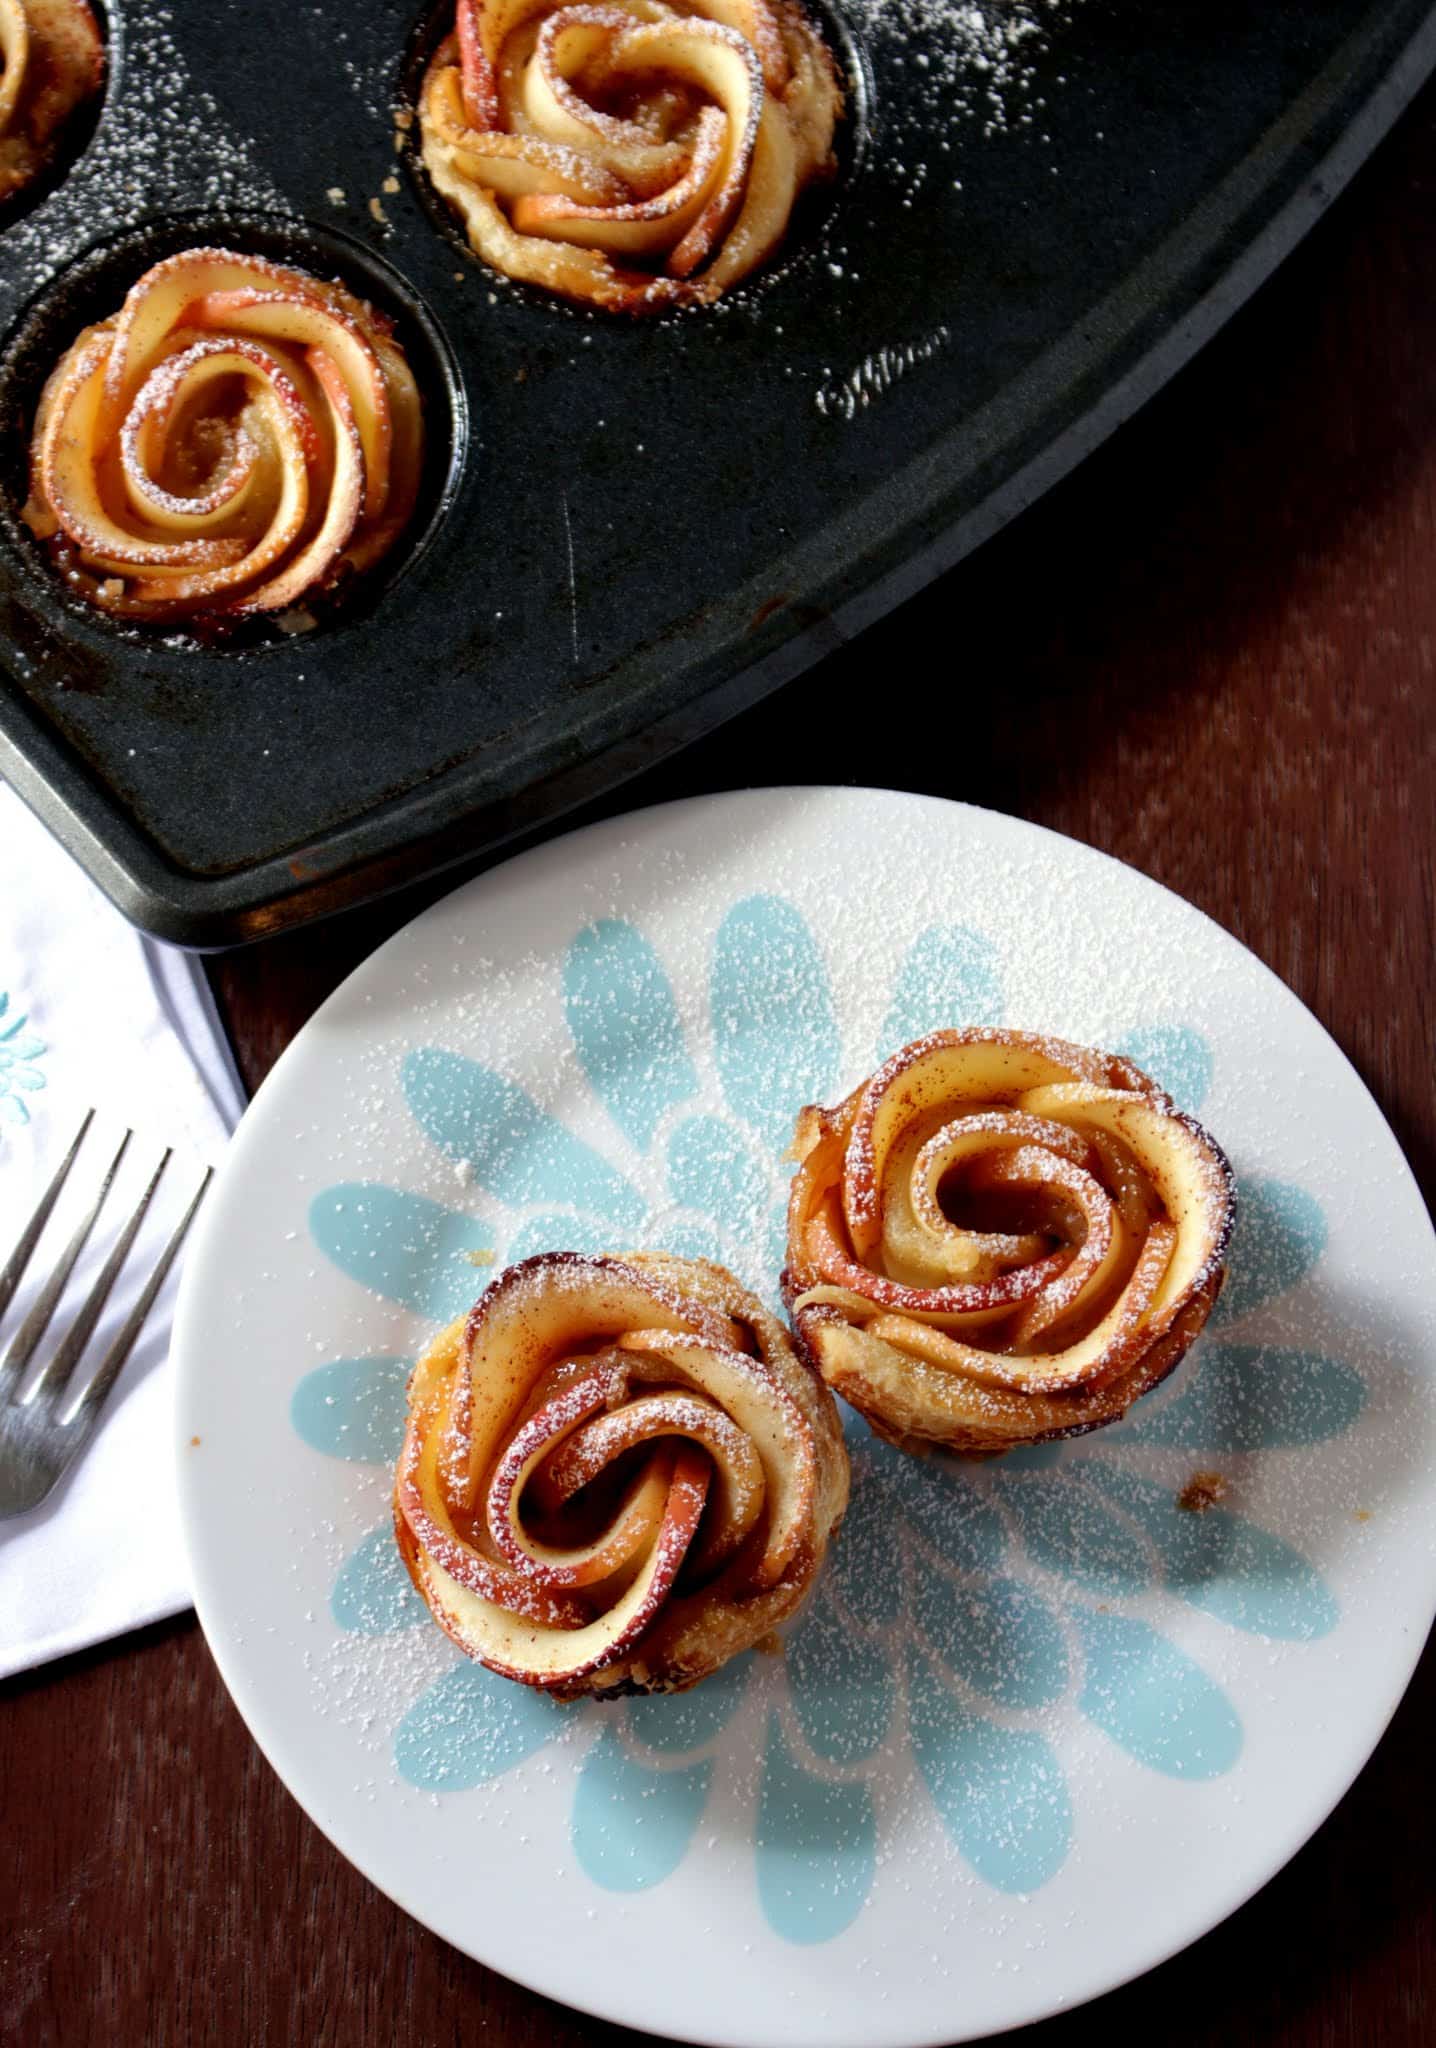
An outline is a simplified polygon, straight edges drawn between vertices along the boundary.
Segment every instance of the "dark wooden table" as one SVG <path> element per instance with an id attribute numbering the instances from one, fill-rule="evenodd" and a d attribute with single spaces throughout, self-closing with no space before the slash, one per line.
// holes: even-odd
<path id="1" fill-rule="evenodd" d="M 905 612 L 698 748 L 621 792 L 605 809 L 746 783 L 861 780 L 964 798 L 1059 828 L 1133 863 L 1209 911 L 1275 969 L 1330 1028 L 1376 1094 L 1431 1197 L 1436 1181 L 1433 1063 L 1436 800 L 1436 90 L 1431 90 L 1285 270 L 1182 378 L 1073 479 Z M 621 2031 L 570 2015 L 460 1957 L 369 1888 L 311 1826 L 257 1755 L 189 1617 L 0 1687 L 0 2041 L 42 2044 L 471 2044 L 613 2044 Z M 1315 1839 L 1256 1900 L 1184 1956 L 1095 2006 L 1033 2030 L 1043 2048 L 1128 2036 L 1170 2048 L 1388 2048 L 1436 2042 L 1436 1860 L 1431 1847 L 1436 1658 L 1430 1652 L 1370 1767 Z M 256 1084 L 320 998 L 438 887 L 213 964 L 246 1077 Z M 855 729 L 832 714 L 871 687 L 890 717 Z M 962 718 L 946 741 L 931 711 L 949 690 Z M 903 728 L 904 675 L 926 714 L 911 739 Z"/>

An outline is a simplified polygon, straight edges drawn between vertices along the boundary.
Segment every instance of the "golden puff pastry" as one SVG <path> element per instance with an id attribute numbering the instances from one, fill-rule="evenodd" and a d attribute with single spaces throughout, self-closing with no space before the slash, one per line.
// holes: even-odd
<path id="1" fill-rule="evenodd" d="M 1114 1421 L 1174 1368 L 1205 1322 L 1221 1286 L 1235 1208 L 1231 1170 L 1214 1140 L 1128 1059 L 1013 1030 L 940 1030 L 900 1050 L 836 1109 L 806 1108 L 799 1119 L 784 1290 L 802 1355 L 881 1434 L 908 1450 L 936 1446 L 975 1455 L 1082 1433 Z"/>
<path id="2" fill-rule="evenodd" d="M 34 425 L 27 523 L 48 544 L 71 585 L 98 607 L 121 617 L 167 621 L 229 618 L 292 608 L 370 569 L 392 546 L 412 515 L 423 462 L 423 417 L 418 387 L 388 319 L 339 285 L 254 255 L 197 247 L 159 262 L 138 279 L 115 316 L 81 332 L 47 382 Z"/>
<path id="3" fill-rule="evenodd" d="M 407 1429 L 396 1476 L 396 1533 L 413 1582 L 438 1622 L 466 1653 L 501 1674 L 563 1698 L 685 1690 L 790 1617 L 806 1598 L 848 1500 L 848 1463 L 836 1407 L 823 1384 L 799 1361 L 782 1326 L 720 1266 L 655 1254 L 597 1257 L 558 1252 L 530 1258 L 499 1275 L 470 1314 L 443 1331 L 417 1363 L 409 1385 Z"/>
<path id="4" fill-rule="evenodd" d="M 832 140 L 844 101 L 833 60 L 821 36 L 794 0 L 458 0 L 454 32 L 440 48 L 425 78 L 419 112 L 423 161 L 434 186 L 461 216 L 471 247 L 496 270 L 584 304 L 632 314 L 709 302 L 770 258 L 781 243 L 800 192 L 833 170 Z"/>
<path id="5" fill-rule="evenodd" d="M 100 91 L 105 69 L 104 45 L 97 19 L 85 0 L 0 0 L 0 204 L 19 192 L 50 165 L 74 115 Z"/>

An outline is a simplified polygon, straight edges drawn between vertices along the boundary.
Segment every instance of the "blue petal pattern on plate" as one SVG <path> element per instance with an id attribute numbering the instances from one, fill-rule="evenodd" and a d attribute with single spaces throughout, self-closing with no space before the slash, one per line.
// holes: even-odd
<path id="1" fill-rule="evenodd" d="M 702 1685 L 680 1695 L 638 1697 L 627 1701 L 624 1711 L 627 1724 L 639 1742 L 650 1750 L 674 1754 L 692 1752 L 711 1742 L 721 1732 L 739 1704 L 750 1678 L 751 1658 L 746 1655 L 735 1658 Z"/>
<path id="2" fill-rule="evenodd" d="M 1073 1611 L 1086 1656 L 1086 1674 L 1080 1702 L 1083 1713 L 1140 1763 L 1174 1777 L 1200 1779 L 1221 1775 L 1234 1765 L 1242 1745 L 1239 1717 L 1222 1690 L 1186 1653 L 1139 1619 L 1075 1607 Z"/>
<path id="3" fill-rule="evenodd" d="M 882 1746 L 887 1736 L 896 1699 L 896 1678 L 885 1645 L 850 1633 L 825 1593 L 819 1590 L 787 1642 L 787 1674 L 800 1726 L 810 1749 L 828 1761 L 845 1765 L 860 1761 Z"/>
<path id="4" fill-rule="evenodd" d="M 943 1459 L 918 1461 L 884 1446 L 880 1452 L 872 1441 L 861 1461 L 896 1495 L 901 1514 L 950 1564 L 970 1573 L 990 1571 L 999 1563 L 1007 1546 L 1001 1518 L 959 1466 Z M 892 1519 L 888 1520 L 888 1540 L 891 1544 Z"/>
<path id="5" fill-rule="evenodd" d="M 1229 1276 L 1212 1318 L 1213 1326 L 1229 1323 L 1277 1296 L 1297 1287 L 1319 1260 L 1326 1246 L 1327 1226 L 1320 1204 L 1305 1189 L 1279 1180 L 1238 1175 L 1238 1217 L 1229 1254 Z"/>
<path id="6" fill-rule="evenodd" d="M 529 1218 L 517 1228 L 504 1251 L 502 1264 L 515 1263 L 545 1251 L 570 1250 L 590 1254 L 597 1254 L 612 1250 L 616 1243 L 622 1244 L 630 1232 L 592 1217 L 580 1215 L 545 1214 Z M 469 1286 L 471 1299 L 475 1290 L 472 1281 Z"/>
<path id="7" fill-rule="evenodd" d="M 309 1228 L 314 1241 L 339 1269 L 378 1295 L 440 1325 L 448 1323 L 471 1304 L 477 1289 L 470 1254 L 493 1251 L 493 1232 L 483 1224 L 423 1197 L 375 1184 L 348 1183 L 329 1188 L 315 1197 L 309 1211 Z"/>
<path id="8" fill-rule="evenodd" d="M 971 1688 L 1004 1707 L 1035 1709 L 1049 1704 L 1061 1694 L 1067 1678 L 1067 1655 L 1060 1625 L 1040 1597 L 1013 1577 L 995 1577 L 977 1586 L 956 1584 L 945 1572 L 930 1569 L 920 1573 L 915 1608 L 917 1626 L 936 1655 Z"/>
<path id="9" fill-rule="evenodd" d="M 334 1619 L 342 1629 L 365 1635 L 381 1635 L 403 1630 L 424 1620 L 428 1611 L 414 1589 L 395 1542 L 392 1522 L 387 1520 L 371 1532 L 345 1562 L 331 1592 L 330 1607 Z"/>
<path id="10" fill-rule="evenodd" d="M 402 1066 L 406 1098 L 418 1125 L 444 1154 L 471 1172 L 476 1183 L 511 1207 L 540 1202 L 573 1204 L 634 1230 L 641 1224 L 644 1206 L 636 1191 L 596 1151 L 547 1114 L 522 1088 L 474 1061 L 435 1047 L 410 1053 Z"/>
<path id="11" fill-rule="evenodd" d="M 778 1154 L 790 1143 L 795 1115 L 803 1105 L 828 1100 L 834 1088 L 840 1055 L 837 1025 L 822 957 L 804 919 L 791 904 L 776 896 L 754 896 L 736 905 L 723 920 L 716 938 L 711 983 L 714 1052 L 729 1105 Z"/>
<path id="12" fill-rule="evenodd" d="M 332 1361 L 305 1375 L 295 1388 L 290 1411 L 291 1424 L 303 1440 L 316 1450 L 350 1461 L 392 1463 L 400 1448 L 404 1432 L 405 1386 L 412 1363 L 406 1359 L 385 1355 Z"/>
<path id="13" fill-rule="evenodd" d="M 1030 1892 L 1048 1881 L 1065 1862 L 1072 1835 L 1071 1802 L 1061 1767 L 1048 1741 L 1037 1731 L 1007 1728 L 960 1705 L 919 1650 L 910 1652 L 910 1730 L 915 1757 L 944 1826 L 970 1864 L 989 1884 L 1004 1892 Z"/>
<path id="14" fill-rule="evenodd" d="M 1171 1491 L 1095 1458 L 1085 1462 L 1086 1475 L 1147 1530 L 1160 1556 L 1167 1585 L 1184 1599 L 1237 1628 L 1271 1637 L 1310 1641 L 1330 1632 L 1338 1620 L 1338 1605 L 1320 1577 L 1301 1554 L 1273 1534 L 1217 1505 L 1200 1512 L 1180 1509 Z"/>
<path id="15" fill-rule="evenodd" d="M 1135 1594 L 1151 1582 L 1150 1551 L 1135 1532 L 1113 1515 L 1085 1487 L 1074 1483 L 1070 1469 L 1047 1476 L 1040 1473 L 1013 1479 L 998 1474 L 993 1483 L 996 1496 L 1013 1517 L 1027 1552 L 1041 1565 L 1087 1590 L 1104 1594 Z"/>
<path id="16" fill-rule="evenodd" d="M 1354 1424 L 1366 1403 L 1366 1385 L 1360 1373 L 1350 1365 L 1312 1352 L 1275 1346 L 1209 1342 L 1201 1347 L 1199 1370 L 1185 1374 L 1177 1397 L 1120 1425 L 1122 1437 L 1146 1444 L 1219 1453 L 1306 1446 L 1341 1435 Z"/>
<path id="17" fill-rule="evenodd" d="M 768 1201 L 770 1175 L 744 1135 L 726 1120 L 708 1114 L 687 1119 L 673 1131 L 668 1144 L 669 1187 L 676 1201 L 715 1219 L 735 1219 L 761 1214 Z"/>
<path id="18" fill-rule="evenodd" d="M 906 1044 L 935 1030 L 957 1026 L 995 1026 L 1003 1021 L 1004 1003 L 999 956 L 988 936 L 964 925 L 931 927 L 916 939 L 902 968 L 876 1053 L 879 1063 Z"/>
<path id="19" fill-rule="evenodd" d="M 566 1021 L 589 1081 L 616 1124 L 641 1151 L 647 1151 L 662 1114 L 697 1092 L 697 1077 L 685 1043 L 667 975 L 649 942 L 630 922 L 610 919 L 584 928 L 571 943 L 564 961 L 563 984 Z"/>
<path id="20" fill-rule="evenodd" d="M 894 1499 L 876 1477 L 869 1465 L 855 1465 L 853 1491 L 838 1542 L 831 1548 L 826 1580 L 837 1591 L 847 1612 L 860 1624 L 879 1626 L 896 1621 L 903 1603 L 903 1559 L 900 1524 Z"/>
<path id="21" fill-rule="evenodd" d="M 1337 1606 L 1310 1560 L 1240 1513 L 1182 1514 L 1165 1464 L 1152 1479 L 1130 1468 L 1132 1458 L 1292 1452 L 1350 1429 L 1366 1397 L 1353 1366 L 1305 1351 L 1231 1340 L 1199 1345 L 1172 1391 L 1106 1436 L 1123 1464 L 1065 1444 L 1012 1454 L 994 1469 L 904 1457 L 846 1418 L 854 1454 L 854 1497 L 821 1588 L 788 1636 L 785 1659 L 742 1658 L 690 1694 L 603 1708 L 565 1708 L 465 1663 L 448 1671 L 411 1705 L 394 1735 L 398 1771 L 426 1791 L 461 1791 L 509 1770 L 577 1722 L 597 1727 L 578 1771 L 572 1825 L 575 1856 L 594 1883 L 632 1893 L 659 1883 L 681 1864 L 698 1830 L 735 1712 L 750 1697 L 766 1728 L 752 1828 L 759 1903 L 776 1935 L 796 1943 L 831 1940 L 854 1922 L 875 1881 L 880 1847 L 870 1776 L 909 1745 L 944 1829 L 981 1880 L 1004 1892 L 1031 1891 L 1063 1867 L 1074 1833 L 1071 1796 L 1045 1723 L 1076 1707 L 1138 1765 L 1198 1784 L 1231 1768 L 1242 1749 L 1239 1713 L 1213 1677 L 1147 1617 L 1197 1606 L 1226 1626 L 1303 1643 L 1337 1624 Z M 415 1048 L 401 1072 L 416 1123 L 500 1211 L 494 1223 L 401 1190 L 354 1185 L 325 1190 L 310 1212 L 314 1241 L 347 1275 L 436 1325 L 463 1310 L 481 1286 L 469 1254 L 651 1243 L 736 1264 L 751 1283 L 770 1289 L 783 1256 L 782 1193 L 793 1114 L 804 1102 L 833 1100 L 843 1081 L 838 1017 L 818 944 L 794 904 L 769 893 L 733 904 L 714 935 L 708 999 L 724 1114 L 701 1100 L 700 1061 L 686 1041 L 667 968 L 639 927 L 615 918 L 578 929 L 563 958 L 558 987 L 575 1057 L 620 1143 L 612 1161 L 560 1124 L 516 1082 L 444 1047 Z M 998 1023 L 1006 1013 L 1001 959 L 985 932 L 945 923 L 917 934 L 888 1002 L 879 1053 L 944 1024 Z M 388 1463 L 402 1431 L 403 1359 L 336 1360 L 304 1376 L 293 1398 L 293 1425 L 308 1444 L 332 1456 Z M 1224 1322 L 1299 1285 L 1321 1259 L 1326 1222 L 1311 1196 L 1284 1182 L 1247 1177 Z M 332 1606 L 341 1627 L 364 1633 L 423 1616 L 384 1528 L 368 1534 L 338 1576 Z M 1209 1042 L 1181 1020 L 1136 1021 L 1116 1042 L 1188 1108 L 1197 1109 L 1216 1080 Z M 672 1207 L 657 1224 L 642 1194 L 656 1147 Z"/>
<path id="22" fill-rule="evenodd" d="M 399 1722 L 394 1741 L 395 1762 L 402 1776 L 417 1788 L 433 1791 L 466 1790 L 505 1772 L 558 1736 L 567 1710 L 540 1693 L 495 1676 L 478 1664 L 461 1662 L 427 1689 Z"/>
<path id="23" fill-rule="evenodd" d="M 1215 1072 L 1211 1051 L 1203 1034 L 1181 1024 L 1159 1024 L 1129 1032 L 1113 1048 L 1133 1061 L 1171 1095 L 1179 1107 L 1193 1114 L 1199 1112 L 1210 1090 Z"/>
<path id="24" fill-rule="evenodd" d="M 572 1820 L 572 1840 L 580 1863 L 590 1877 L 605 1888 L 622 1891 L 642 1890 L 669 1876 L 685 1855 L 705 1805 L 712 1773 L 711 1761 L 685 1767 L 653 1769 L 629 1755 L 615 1726 L 607 1727 L 585 1757 L 579 1773 Z"/>
<path id="25" fill-rule="evenodd" d="M 868 1786 L 822 1779 L 805 1769 L 788 1748 L 777 1713 L 770 1716 L 759 1798 L 756 1841 L 760 1903 L 771 1928 L 790 1942 L 811 1943 L 832 1939 L 853 1921 L 869 1894 L 876 1862 L 876 1822 Z"/>

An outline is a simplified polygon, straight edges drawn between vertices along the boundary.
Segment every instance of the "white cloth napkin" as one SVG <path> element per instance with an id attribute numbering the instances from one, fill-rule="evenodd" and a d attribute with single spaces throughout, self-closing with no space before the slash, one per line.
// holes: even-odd
<path id="1" fill-rule="evenodd" d="M 97 1227 L 30 1370 L 38 1370 L 69 1321 L 167 1144 L 175 1149 L 148 1216 L 71 1387 L 78 1394 L 134 1300 L 208 1164 L 216 1163 L 245 1100 L 200 962 L 133 931 L 5 784 L 0 781 L 0 1267 L 4 1263 L 89 1107 L 98 1112 L 20 1290 L 0 1324 L 1 1358 L 127 1127 L 135 1132 Z M 190 1599 L 177 1513 L 168 1353 L 178 1261 L 152 1311 L 88 1449 L 39 1509 L 0 1524 L 0 1678 L 181 1610 Z"/>

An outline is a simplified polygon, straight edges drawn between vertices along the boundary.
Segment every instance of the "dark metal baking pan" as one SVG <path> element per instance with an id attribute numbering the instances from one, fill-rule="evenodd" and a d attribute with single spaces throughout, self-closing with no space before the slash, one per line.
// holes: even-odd
<path id="1" fill-rule="evenodd" d="M 699 734 L 794 673 L 972 548 L 1076 462 L 1187 358 L 1300 237 L 1436 64 L 1436 8 L 1330 0 L 1262 7 L 1211 0 L 1031 0 L 1042 34 L 1003 43 L 995 70 L 972 63 L 973 7 L 937 0 L 858 0 L 826 17 L 852 77 L 854 112 L 840 181 L 796 226 L 790 259 L 712 312 L 641 324 L 574 313 L 494 278 L 458 248 L 421 176 L 396 153 L 392 117 L 430 30 L 411 1 L 359 0 L 341 12 L 261 1 L 163 12 L 148 0 L 112 0 L 112 78 L 92 143 L 69 176 L 0 235 L 0 460 L 12 494 L 45 337 L 62 337 L 129 268 L 201 234 L 282 248 L 377 295 L 398 316 L 429 387 L 435 457 L 419 541 L 357 609 L 283 644 L 207 649 L 119 631 L 67 602 L 12 515 L 0 533 L 0 767 L 129 916 L 159 936 L 202 947 L 249 938 L 358 901 L 535 825 Z M 961 621 L 926 681 L 938 693 L 961 677 Z M 1024 17 L 987 0 L 992 33 Z"/>

